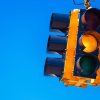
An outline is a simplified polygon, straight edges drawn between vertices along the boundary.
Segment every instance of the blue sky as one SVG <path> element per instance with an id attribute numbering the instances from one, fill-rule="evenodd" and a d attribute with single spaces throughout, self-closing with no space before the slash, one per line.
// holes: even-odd
<path id="1" fill-rule="evenodd" d="M 50 77 L 45 77 L 43 74 L 44 66 L 46 57 L 49 56 L 46 51 L 46 47 L 49 34 L 56 34 L 52 32 L 49 32 L 49 23 L 52 12 L 63 13 L 69 13 L 70 10 L 76 8 L 84 8 L 84 6 L 83 5 L 79 6 L 75 6 L 72 1 L 73 0 L 1 0 L 0 3 L 0 100 L 66 100 L 74 100 L 78 99 L 85 100 L 91 99 L 92 100 L 99 100 L 100 91 L 100 87 L 95 88 L 90 86 L 86 89 L 74 87 L 65 87 L 62 82 L 58 82 L 60 81 L 56 78 Z M 100 8 L 100 5 L 99 0 L 95 0 L 95 2 L 92 2 L 92 6 L 95 7 Z M 76 0 L 76 2 L 82 2 L 82 0 Z"/>

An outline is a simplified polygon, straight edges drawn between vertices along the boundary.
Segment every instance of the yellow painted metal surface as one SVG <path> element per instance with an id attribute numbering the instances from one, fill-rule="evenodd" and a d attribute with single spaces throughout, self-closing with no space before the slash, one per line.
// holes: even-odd
<path id="1" fill-rule="evenodd" d="M 67 52 L 66 53 L 66 57 L 64 69 L 64 74 L 62 78 L 62 80 L 65 79 L 69 79 L 73 78 L 72 75 L 73 77 L 73 73 L 75 58 L 76 52 L 77 38 L 78 31 L 79 19 L 78 18 L 80 10 L 75 10 L 71 12 L 70 22 L 68 36 L 68 41 L 66 50 Z M 76 77 L 75 80 L 77 79 Z"/>
<path id="2" fill-rule="evenodd" d="M 66 58 L 64 68 L 64 72 L 63 76 L 61 80 L 63 81 L 65 85 L 68 85 L 77 86 L 77 85 L 81 87 L 86 87 L 87 85 L 87 81 L 86 80 L 82 81 L 84 82 L 80 81 L 81 78 L 76 76 L 73 76 L 73 73 L 75 61 L 76 52 L 77 40 L 78 31 L 79 21 L 79 14 L 80 10 L 76 10 L 78 9 L 74 10 L 71 12 L 70 22 L 68 36 L 68 42 L 66 50 L 67 51 L 66 54 Z M 79 83 L 81 82 L 81 84 Z"/>

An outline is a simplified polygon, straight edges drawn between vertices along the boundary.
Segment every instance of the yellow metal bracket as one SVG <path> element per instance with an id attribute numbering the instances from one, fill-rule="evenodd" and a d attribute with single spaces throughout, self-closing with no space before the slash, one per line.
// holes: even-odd
<path id="1" fill-rule="evenodd" d="M 66 56 L 64 68 L 64 73 L 62 78 L 61 81 L 63 81 L 65 85 L 70 85 L 75 86 L 86 87 L 87 86 L 86 82 L 87 81 L 79 77 L 75 76 L 73 76 L 73 73 L 75 61 L 76 52 L 77 40 L 78 32 L 79 20 L 79 16 L 80 10 L 76 9 L 72 11 L 71 10 L 70 22 L 68 36 L 68 41 L 66 50 L 67 52 L 66 51 Z"/>

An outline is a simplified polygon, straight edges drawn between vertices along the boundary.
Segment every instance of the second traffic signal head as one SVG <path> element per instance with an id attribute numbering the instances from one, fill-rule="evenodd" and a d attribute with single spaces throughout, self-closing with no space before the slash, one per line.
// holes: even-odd
<path id="1" fill-rule="evenodd" d="M 64 69 L 64 65 L 65 61 L 64 57 L 60 58 L 47 58 L 45 64 L 44 74 L 47 75 L 60 77 L 61 78 L 63 74 Z M 66 34 L 65 36 L 52 36 L 50 35 L 48 39 L 47 47 L 47 51 L 50 53 L 57 53 L 61 55 L 64 55 L 66 52 L 67 42 L 67 38 Z M 65 33 L 68 31 L 69 21 L 70 21 L 69 16 L 70 15 L 64 14 L 53 13 L 51 17 L 50 25 L 50 29 L 55 31 L 59 31 Z"/>

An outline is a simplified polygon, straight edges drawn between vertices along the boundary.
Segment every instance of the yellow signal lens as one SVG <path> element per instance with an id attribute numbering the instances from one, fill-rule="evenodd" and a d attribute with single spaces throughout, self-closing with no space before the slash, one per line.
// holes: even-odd
<path id="1" fill-rule="evenodd" d="M 83 49 L 83 51 L 88 53 L 91 52 L 95 51 L 97 48 L 97 42 L 96 38 L 91 35 L 83 35 L 81 38 L 82 45 L 86 48 Z"/>

